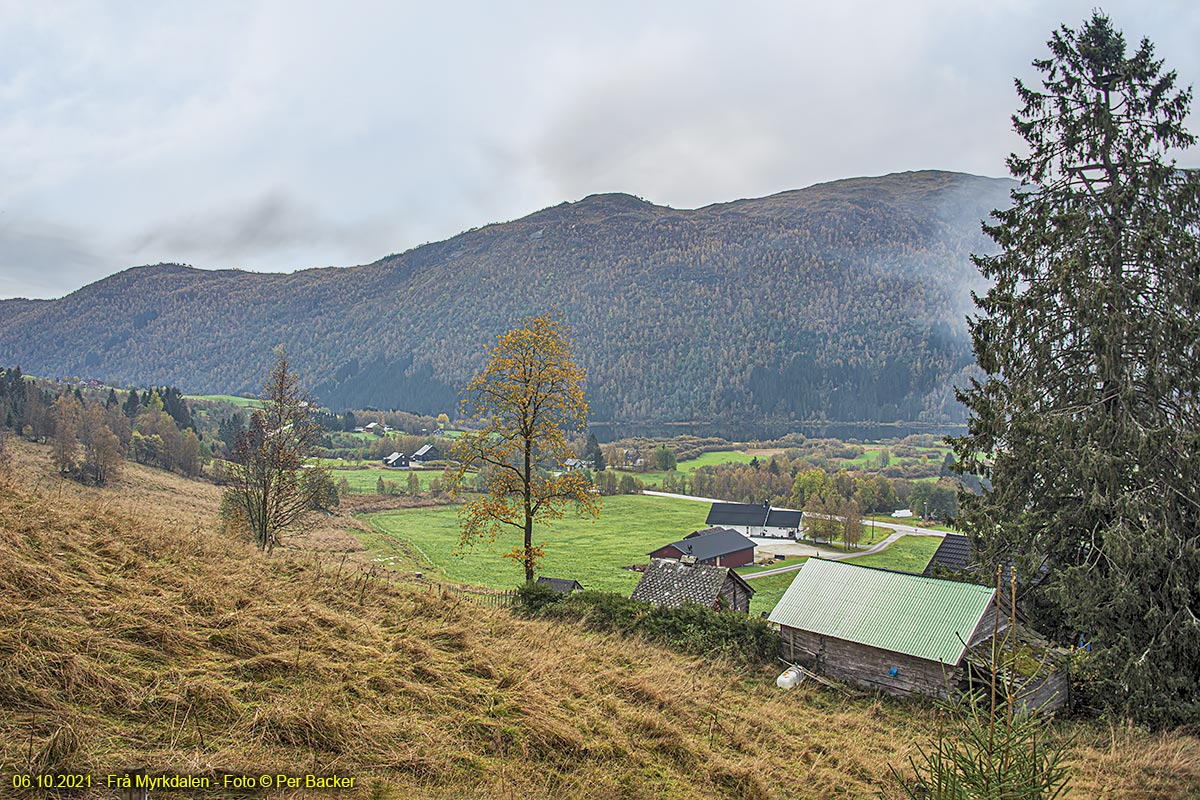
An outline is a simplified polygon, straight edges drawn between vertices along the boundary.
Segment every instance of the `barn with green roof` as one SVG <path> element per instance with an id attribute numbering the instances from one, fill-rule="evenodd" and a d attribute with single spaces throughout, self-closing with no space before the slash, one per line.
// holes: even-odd
<path id="1" fill-rule="evenodd" d="M 918 694 L 945 697 L 956 690 L 963 678 L 967 651 L 1007 625 L 1005 616 L 997 617 L 994 588 L 813 558 L 806 562 L 770 615 L 770 621 L 780 626 L 784 655 L 791 660 L 842 680 L 899 696 Z"/>

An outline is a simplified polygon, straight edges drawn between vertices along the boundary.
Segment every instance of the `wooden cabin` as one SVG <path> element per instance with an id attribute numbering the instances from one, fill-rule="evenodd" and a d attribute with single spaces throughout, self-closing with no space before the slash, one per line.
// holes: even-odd
<path id="1" fill-rule="evenodd" d="M 409 460 L 407 456 L 399 452 L 393 452 L 382 460 L 383 466 L 396 469 L 407 469 L 409 466 Z"/>
<path id="2" fill-rule="evenodd" d="M 979 678 L 982 660 L 973 656 L 990 646 L 992 634 L 1003 634 L 1008 626 L 1008 615 L 997 613 L 996 590 L 988 587 L 813 558 L 806 562 L 768 618 L 780 627 L 782 657 L 841 680 L 898 696 L 923 695 L 945 698 L 958 694 L 972 677 Z M 1069 693 L 1066 676 L 1047 667 L 1045 674 L 1031 677 L 1022 693 L 1028 706 L 1051 710 L 1067 702 Z"/>
<path id="3" fill-rule="evenodd" d="M 667 608 L 675 608 L 687 603 L 695 603 L 714 610 L 734 609 L 748 614 L 750 600 L 755 592 L 744 579 L 730 568 L 698 563 L 694 558 L 686 557 L 679 560 L 652 559 L 631 596 L 632 599 Z"/>

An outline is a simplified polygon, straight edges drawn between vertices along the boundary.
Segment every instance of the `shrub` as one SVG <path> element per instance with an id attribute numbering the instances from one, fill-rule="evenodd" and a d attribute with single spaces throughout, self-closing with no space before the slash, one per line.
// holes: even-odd
<path id="1" fill-rule="evenodd" d="M 764 621 L 735 612 L 717 612 L 696 604 L 686 604 L 678 608 L 661 608 L 613 593 L 594 591 L 585 591 L 549 600 L 534 608 L 541 595 L 526 586 L 520 592 L 529 592 L 532 602 L 521 599 L 524 606 L 539 616 L 575 620 L 594 630 L 619 632 L 625 635 L 638 635 L 690 655 L 724 654 L 742 662 L 753 663 L 774 660 L 778 649 L 778 637 Z"/>

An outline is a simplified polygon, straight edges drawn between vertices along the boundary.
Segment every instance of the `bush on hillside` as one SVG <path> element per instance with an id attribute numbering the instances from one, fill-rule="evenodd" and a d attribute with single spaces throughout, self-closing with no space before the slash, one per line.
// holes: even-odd
<path id="1" fill-rule="evenodd" d="M 746 663 L 770 662 L 777 656 L 778 638 L 765 621 L 734 612 L 717 612 L 695 604 L 686 604 L 678 608 L 661 608 L 609 592 L 587 591 L 566 595 L 557 593 L 545 586 L 528 584 L 517 591 L 525 614 L 536 617 L 577 621 L 594 630 L 619 632 L 625 635 L 638 635 L 691 655 L 723 654 Z"/>

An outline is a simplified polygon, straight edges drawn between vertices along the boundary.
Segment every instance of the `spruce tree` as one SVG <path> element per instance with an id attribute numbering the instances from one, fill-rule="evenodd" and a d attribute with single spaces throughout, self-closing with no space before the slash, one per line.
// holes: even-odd
<path id="1" fill-rule="evenodd" d="M 137 389 L 130 389 L 125 402 L 122 407 L 122 409 L 128 419 L 134 419 L 140 411 L 141 404 Z"/>
<path id="2" fill-rule="evenodd" d="M 1200 719 L 1200 376 L 1200 181 L 1196 173 L 1178 169 L 1168 155 L 1195 143 L 1183 124 L 1192 100 L 1144 39 L 1132 54 L 1109 20 L 1098 12 L 1077 31 L 1063 26 L 1049 41 L 1050 57 L 1033 63 L 1042 74 L 1040 89 L 1016 83 L 1022 107 L 1012 118 L 1029 151 L 1009 158 L 1010 171 L 1023 185 L 1012 193 L 1013 205 L 984 227 L 1001 252 L 975 261 L 991 284 L 970 327 L 977 360 L 986 376 L 958 394 L 970 411 L 969 432 L 954 443 L 960 469 L 990 477 L 993 490 L 965 499 L 961 518 L 984 564 L 1013 563 L 1031 588 L 1026 599 L 1042 626 L 1066 642 L 1091 644 L 1083 689 L 1096 701 L 1151 724 L 1167 725 Z"/>

